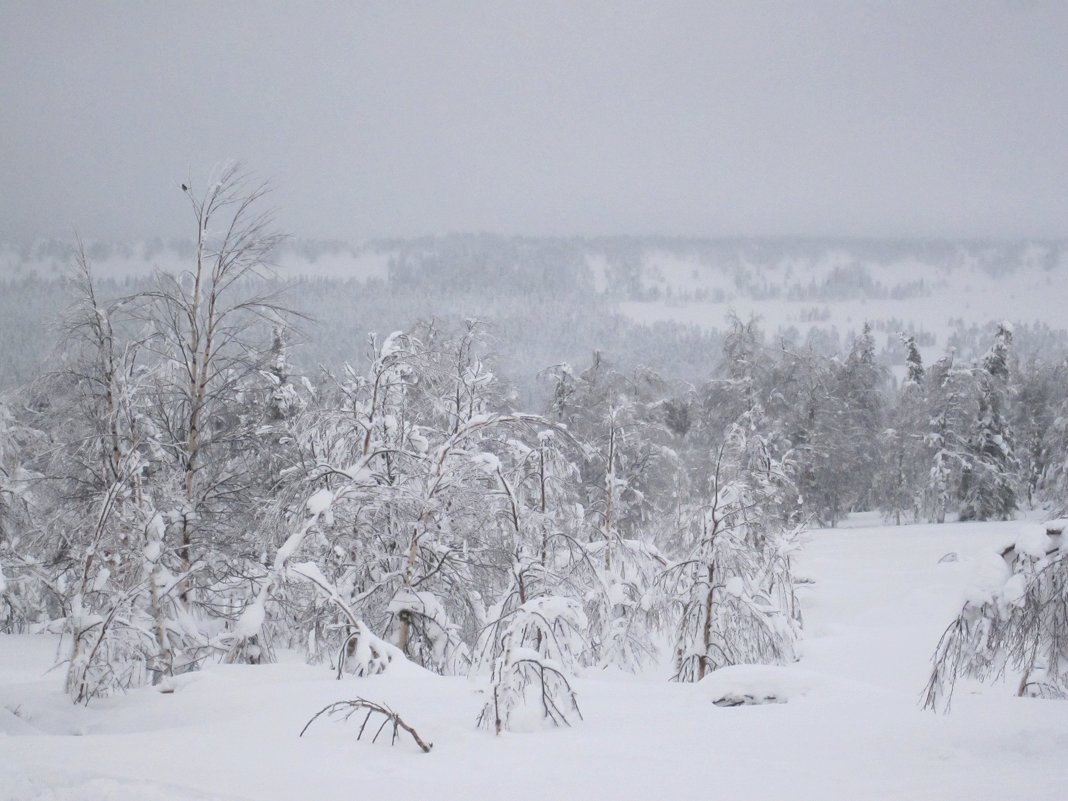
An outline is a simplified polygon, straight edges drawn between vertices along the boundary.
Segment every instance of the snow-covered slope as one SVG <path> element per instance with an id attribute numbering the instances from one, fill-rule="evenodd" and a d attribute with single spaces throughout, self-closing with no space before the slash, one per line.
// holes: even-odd
<path id="1" fill-rule="evenodd" d="M 1062 311 L 1068 304 L 1068 248 L 1058 244 L 972 245 L 861 242 L 841 245 L 813 243 L 781 244 L 754 242 L 697 251 L 648 249 L 638 257 L 641 291 L 620 303 L 622 313 L 644 325 L 667 321 L 692 325 L 707 330 L 724 330 L 732 313 L 742 318 L 757 316 L 769 334 L 794 332 L 802 340 L 811 330 L 833 331 L 843 336 L 858 332 L 866 321 L 874 326 L 881 343 L 898 352 L 897 332 L 913 332 L 927 361 L 941 356 L 951 344 L 969 349 L 970 343 L 957 341 L 969 328 L 1007 319 L 1022 325 L 1044 324 L 1062 330 Z"/>
<path id="2" fill-rule="evenodd" d="M 574 728 L 495 736 L 475 728 L 481 685 L 465 679 L 435 677 L 409 665 L 378 677 L 334 681 L 326 670 L 303 665 L 294 657 L 279 665 L 214 667 L 179 679 L 173 695 L 146 689 L 81 708 L 72 708 L 62 692 L 59 672 L 47 673 L 56 643 L 42 636 L 0 637 L 0 800 L 147 801 L 162 799 L 346 800 L 360 798 L 519 799 L 809 799 L 813 801 L 1061 799 L 1068 784 L 1068 704 L 1013 697 L 1011 684 L 961 688 L 948 717 L 922 712 L 916 704 L 937 638 L 974 580 L 983 555 L 1010 537 L 1020 523 L 890 527 L 875 526 L 812 532 L 798 571 L 813 582 L 805 588 L 806 637 L 802 661 L 784 668 L 741 667 L 719 672 L 695 686 L 669 684 L 660 677 L 590 674 L 576 683 L 585 720 Z M 360 696 L 390 704 L 435 745 L 428 756 L 407 741 L 395 747 L 355 741 L 355 723 L 319 722 L 301 740 L 297 735 L 308 717 L 330 701 Z M 712 703 L 730 693 L 774 698 L 781 703 L 725 708 Z M 959 559 L 939 561 L 952 551 Z"/>

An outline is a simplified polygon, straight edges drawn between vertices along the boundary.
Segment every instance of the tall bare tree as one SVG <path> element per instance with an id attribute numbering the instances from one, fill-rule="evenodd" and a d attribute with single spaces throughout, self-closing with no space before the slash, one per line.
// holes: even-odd
<path id="1" fill-rule="evenodd" d="M 220 508 L 249 502 L 248 489 L 252 478 L 243 464 L 256 449 L 252 440 L 255 429 L 234 410 L 242 383 L 260 367 L 268 351 L 271 325 L 291 314 L 279 304 L 277 293 L 262 293 L 264 280 L 270 276 L 272 252 L 284 237 L 273 229 L 273 214 L 263 206 L 268 185 L 254 180 L 234 163 L 221 169 L 202 193 L 184 184 L 196 228 L 196 244 L 190 269 L 177 274 L 159 273 L 155 287 L 143 295 L 159 355 L 171 369 L 165 374 L 156 411 L 169 448 L 179 467 L 184 505 L 175 531 L 183 578 L 178 597 L 189 604 L 198 553 L 198 540 L 206 520 L 220 515 Z"/>

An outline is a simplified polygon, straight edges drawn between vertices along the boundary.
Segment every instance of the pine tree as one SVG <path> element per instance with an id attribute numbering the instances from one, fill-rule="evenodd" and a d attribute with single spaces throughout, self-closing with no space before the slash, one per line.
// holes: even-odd
<path id="1" fill-rule="evenodd" d="M 1038 483 L 1040 498 L 1060 515 L 1064 515 L 1068 509 L 1068 397 L 1063 397 L 1063 390 L 1059 389 L 1068 383 L 1065 378 L 1068 373 L 1068 363 L 1061 363 L 1056 370 L 1059 398 L 1051 401 L 1052 410 L 1048 413 L 1053 420 L 1045 431 L 1042 439 L 1047 462 Z"/>
<path id="2" fill-rule="evenodd" d="M 962 472 L 960 490 L 962 520 L 1010 519 L 1017 508 L 1019 463 L 1015 455 L 1014 437 L 1006 415 L 1010 390 L 1010 367 L 1009 362 L 1012 328 L 1008 322 L 998 325 L 993 344 L 976 370 L 977 396 L 976 421 L 968 442 L 967 458 Z"/>
<path id="3" fill-rule="evenodd" d="M 906 375 L 898 395 L 896 405 L 889 414 L 889 426 L 881 435 L 881 462 L 877 478 L 877 492 L 880 508 L 885 518 L 899 525 L 905 520 L 916 520 L 921 515 L 923 486 L 927 470 L 927 449 L 925 444 L 926 422 L 925 372 L 919 352 L 913 337 L 902 334 L 901 338 L 906 350 Z"/>
<path id="4" fill-rule="evenodd" d="M 1016 437 L 1017 453 L 1020 463 L 1020 494 L 1032 509 L 1041 501 L 1051 501 L 1057 506 L 1056 497 L 1044 495 L 1045 479 L 1056 471 L 1057 455 L 1065 453 L 1067 449 L 1058 441 L 1060 405 L 1063 401 L 1063 389 L 1066 385 L 1066 364 L 1047 365 L 1033 356 L 1025 363 L 1017 365 L 1015 388 L 1011 401 L 1011 424 Z"/>
<path id="5" fill-rule="evenodd" d="M 915 339 L 912 335 L 901 333 L 900 337 L 906 351 L 906 373 L 904 387 L 922 387 L 925 375 L 922 358 Z"/>
<path id="6" fill-rule="evenodd" d="M 879 464 L 879 438 L 884 430 L 887 371 L 877 362 L 871 326 L 865 323 L 861 334 L 854 342 L 845 362 L 838 371 L 837 390 L 841 405 L 841 422 L 837 430 L 835 453 L 838 463 L 837 467 L 846 477 L 845 511 L 873 509 L 876 505 L 873 489 Z"/>
<path id="7" fill-rule="evenodd" d="M 923 506 L 927 518 L 933 522 L 944 523 L 951 509 L 955 508 L 960 478 L 969 458 L 966 432 L 970 422 L 970 402 L 974 386 L 972 371 L 956 367 L 954 354 L 950 353 L 932 366 L 927 375 L 927 410 L 928 424 L 925 440 L 929 455 L 929 466 L 923 492 Z"/>

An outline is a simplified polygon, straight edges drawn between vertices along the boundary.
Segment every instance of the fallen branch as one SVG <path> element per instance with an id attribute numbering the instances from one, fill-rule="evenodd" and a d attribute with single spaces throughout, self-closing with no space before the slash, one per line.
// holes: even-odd
<path id="1" fill-rule="evenodd" d="M 301 737 L 316 720 L 322 716 L 332 717 L 339 716 L 346 721 L 359 711 L 366 710 L 366 714 L 357 734 L 357 740 L 361 739 L 372 717 L 377 714 L 383 717 L 371 741 L 375 743 L 387 725 L 392 724 L 391 746 L 395 744 L 402 730 L 408 733 L 420 749 L 425 753 L 429 753 L 434 744 L 425 742 L 413 727 L 409 725 L 395 712 L 387 706 L 360 698 L 348 701 L 340 701 L 329 705 L 314 715 L 305 725 L 300 733 Z"/>

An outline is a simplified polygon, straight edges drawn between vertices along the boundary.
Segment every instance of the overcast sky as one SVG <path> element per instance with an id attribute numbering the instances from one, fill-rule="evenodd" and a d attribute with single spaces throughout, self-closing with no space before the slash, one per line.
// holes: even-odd
<path id="1" fill-rule="evenodd" d="M 351 239 L 465 231 L 561 235 L 619 234 L 1000 237 L 1059 237 L 1068 234 L 1068 2 L 1038 0 L 878 2 L 696 2 L 268 3 L 264 2 L 66 3 L 0 0 L 0 239 L 69 235 L 74 228 L 90 239 L 188 235 L 189 214 L 177 185 L 190 177 L 201 186 L 209 167 L 223 159 L 239 159 L 273 184 L 280 225 L 295 236 Z"/>

